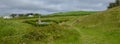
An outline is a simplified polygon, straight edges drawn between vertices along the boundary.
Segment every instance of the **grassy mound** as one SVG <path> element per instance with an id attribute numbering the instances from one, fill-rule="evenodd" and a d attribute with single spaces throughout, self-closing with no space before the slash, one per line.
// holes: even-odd
<path id="1" fill-rule="evenodd" d="M 81 36 L 84 36 L 80 38 L 83 39 L 84 42 L 82 43 L 86 43 L 85 42 L 89 44 L 116 44 L 120 43 L 119 40 L 120 42 L 120 34 L 119 36 L 120 32 L 120 7 L 114 7 L 116 8 L 109 9 L 109 10 L 98 13 L 92 15 L 88 15 L 80 18 L 76 20 L 75 25 L 76 23 L 76 28 L 79 28 L 81 33 Z"/>
<path id="2" fill-rule="evenodd" d="M 120 7 L 115 7 L 117 8 L 113 8 L 109 10 L 98 13 L 97 13 L 93 15 L 89 15 L 85 16 L 79 20 L 80 22 L 80 24 L 91 25 L 100 25 L 109 24 L 113 24 L 118 25 L 117 27 L 119 27 L 120 17 Z M 117 26 L 113 26 L 115 27 Z M 110 26 L 111 25 L 109 25 L 109 26 Z"/>
<path id="3" fill-rule="evenodd" d="M 66 28 L 63 26 L 61 26 L 57 24 L 53 24 L 46 26 L 42 27 L 38 27 L 32 26 L 26 23 L 27 24 L 24 23 L 11 20 L 2 20 L 1 18 L 0 23 L 0 44 L 49 44 L 47 43 L 52 44 L 57 44 L 61 42 L 63 43 L 67 43 L 72 42 L 73 43 L 75 39 L 77 42 L 78 42 L 80 34 L 74 30 L 70 30 Z M 65 41 L 67 42 L 62 42 Z"/>
<path id="4" fill-rule="evenodd" d="M 44 27 L 40 27 L 42 28 L 38 27 L 34 30 L 23 36 L 26 40 L 29 40 L 25 43 L 30 44 L 41 44 L 39 43 L 43 44 L 42 43 L 47 44 L 51 43 L 49 44 L 55 44 L 53 43 L 58 44 L 58 42 L 62 42 L 59 40 L 66 41 L 65 43 L 73 42 L 74 40 L 77 41 L 79 40 L 80 34 L 74 30 L 71 30 L 63 28 L 63 27 L 56 24 L 54 24 Z M 32 41 L 32 42 L 29 41 L 33 40 Z M 35 42 L 38 41 L 40 42 Z M 33 41 L 34 41 L 34 42 L 33 43 Z M 63 41 L 63 43 L 64 43 L 64 42 Z"/>
<path id="5" fill-rule="evenodd" d="M 62 12 L 50 14 L 47 16 L 51 17 L 50 16 L 52 17 L 63 16 L 78 16 L 89 15 L 97 12 L 93 11 L 71 11 L 69 12 Z"/>
<path id="6" fill-rule="evenodd" d="M 17 44 L 19 41 L 20 43 L 21 38 L 24 34 L 28 32 L 27 28 L 28 30 L 30 26 L 26 24 L 16 22 L 5 20 L 0 19 L 0 44 L 12 44 L 16 43 Z M 24 25 L 24 26 L 23 27 L 23 25 Z"/>
<path id="7" fill-rule="evenodd" d="M 53 24 L 55 23 L 46 26 L 40 27 L 42 26 L 32 26 L 37 23 L 34 22 L 36 22 L 35 19 L 33 20 L 26 19 L 28 20 L 23 19 L 19 20 L 4 20 L 0 19 L 0 44 L 119 44 L 120 38 L 120 34 L 119 36 L 120 32 L 120 7 L 114 7 L 116 8 L 109 9 L 109 10 L 98 13 L 92 15 L 80 16 L 81 17 L 77 16 L 71 16 L 71 17 L 68 15 L 70 17 L 60 17 L 56 16 L 54 17 L 44 18 L 42 19 L 46 22 L 58 22 L 58 25 L 57 23 Z M 62 15 L 68 14 L 72 15 L 74 14 L 77 15 L 80 13 L 78 12 L 79 13 L 73 12 L 68 13 L 70 12 L 66 13 Z M 60 12 L 59 15 L 61 14 Z M 34 24 L 32 25 L 29 24 Z M 87 14 L 86 12 L 85 14 Z M 72 21 L 69 21 L 70 20 Z"/>

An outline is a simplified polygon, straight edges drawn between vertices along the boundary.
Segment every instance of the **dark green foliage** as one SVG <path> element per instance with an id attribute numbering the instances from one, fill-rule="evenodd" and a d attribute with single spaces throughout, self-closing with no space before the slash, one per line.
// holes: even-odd
<path id="1" fill-rule="evenodd" d="M 34 20 L 30 20 L 28 21 L 23 21 L 23 23 L 27 23 L 32 25 L 36 25 L 36 22 L 38 22 Z"/>
<path id="2" fill-rule="evenodd" d="M 110 3 L 110 6 L 109 4 L 108 8 L 112 8 L 115 7 L 120 6 L 120 0 L 116 0 L 116 2 L 114 3 Z"/>
<path id="3" fill-rule="evenodd" d="M 22 14 L 19 14 L 19 17 L 24 17 L 26 15 Z"/>
<path id="4" fill-rule="evenodd" d="M 33 15 L 35 14 L 33 13 L 29 13 L 25 14 L 26 16 Z"/>
<path id="5" fill-rule="evenodd" d="M 17 14 L 11 14 L 10 16 L 14 17 L 13 18 L 17 16 Z"/>
<path id="6" fill-rule="evenodd" d="M 35 17 L 43 16 L 41 15 L 43 14 L 36 13 L 32 15 Z"/>

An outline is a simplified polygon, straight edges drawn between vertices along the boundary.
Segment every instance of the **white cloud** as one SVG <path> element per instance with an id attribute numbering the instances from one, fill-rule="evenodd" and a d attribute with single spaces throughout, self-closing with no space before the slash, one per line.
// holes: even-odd
<path id="1" fill-rule="evenodd" d="M 116 0 L 0 0 L 0 6 L 1 4 L 0 8 L 0 12 L 1 14 L 8 13 L 24 13 L 28 12 L 26 13 L 30 12 L 45 13 L 57 12 L 64 11 L 81 10 L 88 10 L 86 11 L 93 10 L 91 11 L 97 10 L 101 10 L 99 11 L 104 10 L 105 10 L 108 5 L 110 2 L 114 2 Z"/>

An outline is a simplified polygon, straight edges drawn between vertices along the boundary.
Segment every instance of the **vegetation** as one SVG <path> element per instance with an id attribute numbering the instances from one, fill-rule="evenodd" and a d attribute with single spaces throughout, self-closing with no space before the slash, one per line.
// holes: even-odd
<path id="1" fill-rule="evenodd" d="M 40 26 L 29 25 L 28 23 L 24 23 L 23 19 L 22 21 L 20 20 L 22 22 L 16 21 L 19 19 L 15 20 L 16 19 L 10 20 L 5 20 L 1 19 L 0 22 L 0 44 L 49 44 L 47 43 L 55 44 L 60 42 L 58 41 L 67 41 L 62 43 L 67 43 L 72 42 L 73 44 L 75 39 L 77 43 L 78 42 L 80 41 L 78 41 L 79 39 L 80 34 L 74 30 L 72 28 L 71 30 L 65 27 L 66 26 L 61 26 L 58 24 L 54 23 L 50 25 L 46 26 L 42 27 L 44 26 L 40 27 L 42 26 L 38 27 Z M 31 24 L 31 21 L 30 22 Z"/>
<path id="2" fill-rule="evenodd" d="M 56 17 L 59 16 L 57 17 L 64 16 L 80 16 L 92 14 L 97 12 L 95 11 L 71 11 L 69 12 L 62 12 L 50 14 L 46 16 L 43 17 Z"/>
<path id="3" fill-rule="evenodd" d="M 29 15 L 32 15 L 33 17 L 37 17 L 42 15 L 38 13 L 32 13 L 20 14 L 14 14 L 16 13 L 9 15 L 14 18 L 21 18 L 19 19 L 24 18 L 28 18 Z"/>
<path id="4" fill-rule="evenodd" d="M 116 2 L 114 3 L 110 3 L 109 7 L 107 8 L 111 8 L 115 7 L 120 6 L 120 0 L 116 0 Z"/>
<path id="5" fill-rule="evenodd" d="M 97 12 L 87 13 L 85 15 L 83 11 L 82 13 L 76 12 L 78 13 L 74 12 L 56 13 L 54 16 L 54 13 L 52 17 L 52 15 L 48 15 L 46 18 L 46 16 L 41 18 L 41 21 L 44 22 L 53 22 L 49 25 L 45 26 L 36 26 L 37 24 L 36 23 L 38 19 L 39 18 L 26 18 L 28 19 L 18 18 L 10 19 L 8 20 L 0 19 L 0 44 L 119 44 L 120 38 L 120 34 L 119 36 L 120 32 L 120 7 L 114 7 L 116 8 L 112 8 L 108 10 L 96 13 Z M 61 13 L 61 16 L 60 17 L 56 15 L 60 15 Z M 92 14 L 90 15 L 87 14 Z M 93 14 L 94 13 L 96 14 Z M 76 16 L 77 15 L 79 16 Z"/>
<path id="6" fill-rule="evenodd" d="M 22 23 L 15 22 L 13 21 L 9 21 L 8 23 L 8 20 L 4 20 L 0 19 L 0 44 L 18 44 L 18 42 L 20 42 L 22 38 L 23 35 L 26 34 L 29 29 L 30 26 L 26 24 Z M 23 25 L 24 25 L 24 26 L 23 27 Z M 28 29 L 28 30 L 27 31 L 27 29 Z"/>
<path id="7" fill-rule="evenodd" d="M 17 14 L 11 14 L 10 16 L 14 18 L 15 16 L 16 18 Z"/>
<path id="8" fill-rule="evenodd" d="M 98 13 L 91 15 L 86 16 L 78 18 L 78 20 L 76 20 L 75 24 L 74 22 L 75 28 L 76 29 L 78 29 L 80 31 L 81 35 L 81 39 L 83 39 L 83 44 L 87 43 L 88 44 L 119 44 L 120 42 L 119 43 L 120 39 L 120 34 L 119 36 L 120 32 L 120 7 L 116 7 L 114 8 L 113 8 L 109 10 Z"/>

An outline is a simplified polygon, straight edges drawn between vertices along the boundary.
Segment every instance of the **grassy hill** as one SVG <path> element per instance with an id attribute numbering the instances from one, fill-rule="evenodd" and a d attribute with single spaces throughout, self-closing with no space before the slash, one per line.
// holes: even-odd
<path id="1" fill-rule="evenodd" d="M 83 17 L 78 18 L 73 24 L 74 24 L 74 29 L 79 30 L 81 34 L 82 43 L 85 44 L 119 44 L 120 42 L 119 43 L 120 39 L 120 34 L 119 36 L 120 32 L 120 7 L 114 7 L 116 8 L 109 9 L 109 10 L 98 13 L 92 15 L 88 15 Z"/>
<path id="2" fill-rule="evenodd" d="M 62 12 L 50 14 L 47 16 L 56 16 L 54 17 L 59 16 L 78 16 L 89 15 L 97 12 L 95 11 L 71 11 L 67 12 Z"/>
<path id="3" fill-rule="evenodd" d="M 119 44 L 120 38 L 120 34 L 119 36 L 120 32 L 120 7 L 117 7 L 104 11 L 97 13 L 95 12 L 91 13 L 93 12 L 87 13 L 82 12 L 82 13 L 78 12 L 73 12 L 57 13 L 55 15 L 59 14 L 57 15 L 67 15 L 62 17 L 57 16 L 51 17 L 46 17 L 40 19 L 43 21 L 54 21 L 59 23 L 55 23 L 53 22 L 52 24 L 45 26 L 34 26 L 35 23 L 36 25 L 36 21 L 38 18 L 22 19 L 12 19 L 8 20 L 0 19 L 0 44 Z M 70 16 L 72 15 L 78 15 L 80 16 Z M 84 16 L 81 16 L 79 15 L 83 13 L 83 15 Z M 28 21 L 29 23 L 25 22 L 23 21 Z M 90 15 L 85 15 L 87 14 L 92 14 Z M 32 22 L 33 23 L 32 25 L 30 24 Z M 96 14 L 93 14 L 94 13 Z"/>
<path id="4" fill-rule="evenodd" d="M 80 34 L 75 30 L 71 29 L 73 30 L 68 30 L 70 29 L 66 28 L 66 26 L 60 26 L 59 24 L 53 23 L 50 25 L 42 27 L 36 26 L 26 23 L 23 22 L 30 19 L 19 19 L 21 20 L 17 19 L 18 20 L 12 19 L 7 20 L 1 19 L 0 20 L 0 44 L 59 44 L 61 41 L 63 44 L 70 43 L 79 43 L 79 38 Z M 35 21 L 34 23 L 36 23 Z"/>

